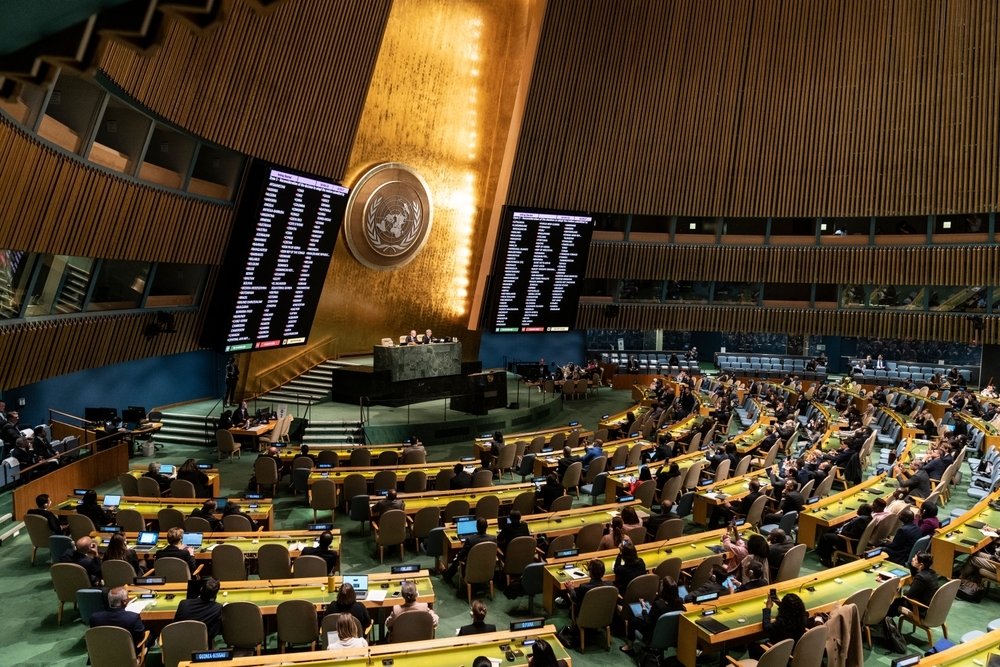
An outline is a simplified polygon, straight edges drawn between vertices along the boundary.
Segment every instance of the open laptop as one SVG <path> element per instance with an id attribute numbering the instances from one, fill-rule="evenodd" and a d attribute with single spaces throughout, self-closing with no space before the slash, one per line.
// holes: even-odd
<path id="1" fill-rule="evenodd" d="M 349 584 L 354 588 L 357 600 L 361 601 L 367 599 L 368 585 L 368 575 L 343 575 L 343 583 Z"/>
<path id="2" fill-rule="evenodd" d="M 121 495 L 105 495 L 103 501 L 103 507 L 106 509 L 117 509 L 121 502 Z"/>
<path id="3" fill-rule="evenodd" d="M 456 529 L 458 538 L 463 541 L 476 534 L 477 532 L 477 520 L 473 516 L 473 518 L 460 521 L 456 524 Z"/>
<path id="4" fill-rule="evenodd" d="M 189 533 L 185 532 L 182 538 L 183 545 L 197 549 L 201 547 L 203 542 L 203 533 Z"/>
<path id="5" fill-rule="evenodd" d="M 158 541 L 159 533 L 155 531 L 141 531 L 138 535 L 133 549 L 138 553 L 147 553 L 155 549 Z"/>
<path id="6" fill-rule="evenodd" d="M 175 466 L 171 464 L 160 464 L 160 474 L 167 476 L 172 476 L 175 472 Z"/>

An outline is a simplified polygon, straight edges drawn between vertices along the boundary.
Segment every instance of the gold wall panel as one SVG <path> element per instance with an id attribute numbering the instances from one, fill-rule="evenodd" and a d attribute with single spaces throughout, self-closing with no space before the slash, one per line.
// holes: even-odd
<path id="1" fill-rule="evenodd" d="M 232 222 L 233 208 L 230 204 L 209 202 L 178 194 L 173 194 L 108 173 L 44 146 L 0 115 L 0 231 L 3 247 L 36 252 L 119 259 L 205 264 L 219 264 Z"/>
<path id="2" fill-rule="evenodd" d="M 101 61 L 101 68 L 130 95 L 151 110 L 192 133 L 238 151 L 285 165 L 340 179 L 344 172 L 392 0 L 299 0 L 279 3 L 272 12 L 258 13 L 243 0 L 224 0 L 225 21 L 208 32 L 195 32 L 182 21 L 168 20 L 162 47 L 145 56 L 122 44 L 110 44 Z"/>
<path id="3" fill-rule="evenodd" d="M 424 249 L 407 265 L 393 271 L 374 271 L 354 260 L 343 239 L 339 239 L 311 334 L 312 341 L 336 340 L 337 353 L 368 352 L 384 336 L 397 337 L 413 328 L 461 338 L 466 359 L 478 357 L 478 333 L 466 330 L 473 268 L 480 263 L 486 224 L 490 217 L 498 172 L 522 69 L 527 2 L 515 0 L 396 0 L 392 7 L 344 182 L 350 186 L 368 167 L 381 162 L 398 162 L 413 168 L 427 182 L 434 208 L 433 228 Z M 293 349 L 254 354 L 249 375 L 262 374 L 282 359 L 292 360 L 300 353 Z"/>
<path id="4" fill-rule="evenodd" d="M 608 304 L 581 304 L 577 319 L 577 328 L 690 331 L 751 332 L 812 335 L 818 334 L 853 337 L 880 337 L 898 339 L 937 340 L 953 342 L 995 344 L 1000 342 L 1000 318 L 990 317 L 982 318 L 984 329 L 980 333 L 975 331 L 970 317 L 963 315 L 944 315 L 917 313 L 817 310 L 785 308 L 677 306 L 642 304 L 620 304 L 616 315 L 609 317 L 606 309 Z"/>
<path id="5" fill-rule="evenodd" d="M 510 204 L 607 212 L 748 217 L 771 216 L 860 216 L 996 210 L 1000 201 L 997 100 L 1000 96 L 1000 4 L 967 0 L 854 0 L 782 1 L 624 0 L 616 3 L 549 0 L 508 198 Z"/>
<path id="6" fill-rule="evenodd" d="M 1000 246 L 922 247 L 867 247 L 845 248 L 791 247 L 699 246 L 619 242 L 594 242 L 591 247 L 586 276 L 599 279 L 678 280 L 707 281 L 898 285 L 927 284 L 946 286 L 982 284 L 985 276 L 1000 276 Z"/>

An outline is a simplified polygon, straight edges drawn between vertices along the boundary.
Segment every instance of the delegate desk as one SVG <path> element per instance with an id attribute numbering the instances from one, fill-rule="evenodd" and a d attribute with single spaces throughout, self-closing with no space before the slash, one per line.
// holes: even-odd
<path id="1" fill-rule="evenodd" d="M 760 484 L 762 491 L 769 484 L 768 469 L 760 469 L 740 476 L 727 479 L 705 486 L 695 494 L 693 501 L 693 514 L 692 519 L 695 524 L 702 525 L 707 523 L 712 511 L 726 502 L 734 502 L 749 494 L 749 481 L 756 479 Z"/>
<path id="2" fill-rule="evenodd" d="M 453 500 L 465 500 L 469 502 L 470 512 L 474 512 L 477 503 L 480 498 L 491 495 L 499 497 L 501 505 L 510 505 L 518 495 L 527 491 L 534 493 L 535 485 L 531 483 L 518 483 L 520 484 L 498 485 L 466 489 L 433 491 L 418 493 L 400 493 L 397 497 L 405 502 L 405 514 L 410 515 L 415 514 L 424 507 L 438 507 L 442 509 Z M 372 506 L 380 499 L 374 497 L 370 500 Z"/>
<path id="3" fill-rule="evenodd" d="M 336 598 L 336 592 L 343 580 L 342 576 L 273 580 L 220 581 L 219 602 L 223 604 L 239 601 L 251 602 L 259 607 L 264 616 L 275 615 L 279 603 L 288 600 L 305 600 L 314 604 L 318 612 L 324 610 L 329 602 Z M 164 625 L 172 621 L 180 602 L 186 597 L 187 582 L 149 587 L 127 586 L 132 601 L 127 609 L 138 612 L 145 624 Z M 389 610 L 401 600 L 400 587 L 403 580 L 412 580 L 417 586 L 418 600 L 433 606 L 435 599 L 432 583 L 427 569 L 414 574 L 404 574 L 374 573 L 369 575 L 369 594 L 362 604 L 371 611 Z M 141 594 L 152 594 L 152 598 L 141 598 Z M 377 599 L 385 591 L 384 600 Z"/>
<path id="4" fill-rule="evenodd" d="M 728 440 L 736 446 L 739 457 L 755 453 L 760 447 L 760 443 L 767 435 L 767 427 L 772 420 L 761 410 L 758 417 L 758 421 L 750 426 L 748 429 L 736 435 Z"/>
<path id="5" fill-rule="evenodd" d="M 987 447 L 991 447 L 1000 451 L 1000 431 L 991 423 L 963 411 L 955 415 L 971 427 L 980 431 L 984 434 L 982 446 L 980 448 L 980 453 L 985 453 Z"/>
<path id="6" fill-rule="evenodd" d="M 291 448 L 279 445 L 279 458 L 282 464 L 290 464 L 299 456 L 308 456 L 316 459 L 321 452 L 330 451 L 337 453 L 339 462 L 349 462 L 351 454 L 354 450 L 364 449 L 369 452 L 371 460 L 375 461 L 382 452 L 392 451 L 397 454 L 398 460 L 402 460 L 405 450 L 402 444 L 391 444 L 370 445 L 352 444 L 309 444 L 309 453 L 304 455 L 299 448 Z"/>
<path id="7" fill-rule="evenodd" d="M 887 555 L 883 553 L 869 560 L 861 559 L 811 575 L 740 593 L 725 595 L 711 603 L 689 607 L 680 617 L 677 655 L 683 665 L 696 665 L 696 651 L 699 647 L 712 652 L 725 650 L 725 643 L 732 641 L 744 641 L 762 633 L 762 611 L 770 588 L 776 589 L 779 596 L 791 592 L 799 594 L 811 615 L 831 609 L 855 592 L 863 588 L 876 588 L 885 577 L 897 577 L 902 586 L 909 577 L 909 572 L 885 561 Z M 712 616 L 703 616 L 703 611 L 715 610 Z M 804 588 L 809 594 L 802 594 Z"/>
<path id="8" fill-rule="evenodd" d="M 647 412 L 651 410 L 652 402 L 648 399 L 642 399 L 639 403 L 628 409 L 614 414 L 603 417 L 598 423 L 598 428 L 606 428 L 610 430 L 617 430 L 626 424 L 628 420 L 628 415 L 631 411 L 637 422 Z"/>
<path id="9" fill-rule="evenodd" d="M 948 402 L 938 400 L 926 395 L 905 390 L 901 388 L 895 388 L 891 389 L 899 395 L 910 397 L 915 405 L 920 401 L 923 401 L 923 409 L 928 410 L 939 423 L 946 412 L 952 410 L 951 406 Z"/>
<path id="10" fill-rule="evenodd" d="M 459 342 L 416 345 L 386 346 L 377 344 L 373 349 L 373 367 L 375 372 L 388 372 L 391 381 L 396 382 L 419 379 L 461 375 L 462 348 Z"/>
<path id="11" fill-rule="evenodd" d="M 586 525 L 594 523 L 608 524 L 614 516 L 619 515 L 622 508 L 629 506 L 635 507 L 641 519 L 648 515 L 643 511 L 639 501 L 633 500 L 628 502 L 580 507 L 556 513 L 547 512 L 522 517 L 522 523 L 527 524 L 531 536 L 546 535 L 550 542 L 553 538 L 563 535 L 575 535 Z M 455 525 L 448 525 L 445 530 L 446 542 L 446 550 L 457 551 L 462 547 Z M 488 533 L 496 535 L 498 531 L 496 519 L 490 519 Z M 446 563 L 451 560 L 451 553 L 446 551 L 443 558 Z"/>
<path id="12" fill-rule="evenodd" d="M 984 667 L 990 664 L 990 657 L 994 655 L 1000 655 L 1000 630 L 995 630 L 976 638 L 961 642 L 947 649 L 922 658 L 918 663 L 919 667 L 966 667 L 971 666 Z"/>
<path id="13" fill-rule="evenodd" d="M 540 437 L 544 438 L 544 447 L 549 447 L 553 437 L 560 434 L 568 437 L 574 432 L 578 432 L 580 440 L 592 438 L 595 433 L 591 430 L 587 430 L 578 425 L 569 425 L 564 427 L 556 427 L 534 431 L 508 434 L 504 434 L 504 443 L 513 443 L 524 441 L 530 444 L 534 439 Z M 473 455 L 477 460 L 481 459 L 483 454 L 488 450 L 489 444 L 492 440 L 492 434 L 488 434 L 475 438 L 473 446 Z"/>
<path id="14" fill-rule="evenodd" d="M 385 471 L 395 471 L 397 475 L 397 485 L 403 483 L 405 476 L 412 471 L 420 471 L 426 473 L 428 483 L 432 483 L 439 472 L 444 469 L 452 470 L 457 463 L 464 466 L 468 472 L 472 473 L 477 466 L 476 462 L 462 461 L 447 461 L 433 463 L 381 466 L 357 467 L 340 467 L 328 469 L 318 468 L 313 468 L 308 478 L 308 483 L 310 487 L 319 479 L 329 479 L 334 483 L 337 495 L 341 494 L 345 479 L 351 475 L 361 475 L 371 487 L 376 475 Z M 338 498 L 338 502 L 346 504 L 349 499 Z"/>
<path id="15" fill-rule="evenodd" d="M 625 495 L 625 488 L 637 480 L 640 466 L 639 465 L 610 471 L 606 479 L 605 498 L 605 503 L 613 503 L 619 495 Z M 669 463 L 677 463 L 682 476 L 686 474 L 687 470 L 695 463 L 705 461 L 705 454 L 701 450 L 684 454 L 670 459 Z M 645 465 L 650 469 L 651 476 L 655 479 L 659 470 L 667 461 L 655 461 Z"/>
<path id="16" fill-rule="evenodd" d="M 211 468 L 202 470 L 208 477 L 212 492 L 211 497 L 221 497 L 220 474 L 218 469 Z M 133 468 L 129 470 L 128 474 L 137 479 L 143 476 L 147 471 L 149 467 L 143 467 L 139 468 Z M 172 479 L 176 479 L 176 469 L 175 474 L 168 476 Z"/>
<path id="17" fill-rule="evenodd" d="M 647 571 L 651 572 L 663 562 L 671 558 L 681 558 L 683 569 L 695 568 L 706 559 L 725 551 L 720 542 L 729 529 L 719 529 L 657 542 L 650 542 L 637 546 L 637 552 L 644 562 Z M 620 549 L 612 549 L 568 558 L 547 560 L 544 568 L 542 597 L 545 608 L 551 614 L 555 597 L 588 581 L 587 567 L 590 560 L 597 559 L 603 562 L 606 569 L 605 582 L 611 584 L 614 579 L 613 565 Z M 753 531 L 749 526 L 739 528 L 741 537 L 747 539 Z"/>
<path id="18" fill-rule="evenodd" d="M 533 472 L 534 476 L 539 477 L 545 476 L 550 472 L 557 472 L 558 464 L 563 455 L 561 450 L 558 451 L 545 452 L 534 457 Z M 603 445 L 604 454 L 610 461 L 618 449 L 622 447 L 629 449 L 636 444 L 641 444 L 641 451 L 648 451 L 654 448 L 654 443 L 639 436 L 622 439 L 608 442 Z M 586 446 L 581 446 L 572 449 L 572 455 L 579 457 L 585 456 Z"/>
<path id="19" fill-rule="evenodd" d="M 192 510 L 200 508 L 203 503 L 202 499 L 122 497 L 121 502 L 116 510 L 133 509 L 139 512 L 146 521 L 153 521 L 158 519 L 158 512 L 165 508 L 177 508 L 185 517 L 189 516 Z M 252 501 L 243 501 L 243 511 L 260 524 L 261 530 L 269 530 L 273 520 L 273 506 L 272 502 Z M 79 497 L 73 496 L 58 504 L 53 510 L 57 515 L 66 516 L 76 513 L 76 507 L 79 502 Z M 103 497 L 98 497 L 98 503 L 103 504 Z M 251 509 L 250 504 L 258 505 Z"/>
<path id="20" fill-rule="evenodd" d="M 956 553 L 970 554 L 980 550 L 995 539 L 982 531 L 1000 529 L 1000 510 L 994 509 L 989 504 L 1000 502 L 1000 488 L 982 500 L 960 517 L 953 520 L 947 528 L 947 532 L 937 531 L 931 541 L 931 552 L 934 557 L 934 568 L 945 576 L 949 576 L 953 570 Z"/>
<path id="21" fill-rule="evenodd" d="M 257 424 L 244 428 L 232 427 L 229 430 L 235 439 L 247 440 L 251 442 L 255 449 L 259 449 L 259 437 L 271 432 L 277 424 L 277 420 L 271 420 L 262 424 Z"/>
<path id="22" fill-rule="evenodd" d="M 504 631 L 460 637 L 443 637 L 435 639 L 340 650 L 313 651 L 235 658 L 221 662 L 180 662 L 180 667 L 368 667 L 374 665 L 392 665 L 396 667 L 433 667 L 461 665 L 471 667 L 476 657 L 485 656 L 497 663 L 511 667 L 525 667 L 532 652 L 531 643 L 542 638 L 552 647 L 558 661 L 572 667 L 572 657 L 557 639 L 555 626 L 547 625 L 537 629 L 517 631 Z M 506 649 L 501 647 L 507 647 L 515 653 L 515 660 L 506 660 Z"/>
<path id="23" fill-rule="evenodd" d="M 898 486 L 895 480 L 884 473 L 867 479 L 859 484 L 807 506 L 800 512 L 797 542 L 806 545 L 808 549 L 814 548 L 820 535 L 824 532 L 837 527 L 857 516 L 857 510 L 862 504 L 871 502 L 881 496 L 888 502 L 892 493 Z"/>
<path id="24" fill-rule="evenodd" d="M 197 561 L 211 562 L 213 550 L 219 545 L 226 544 L 239 547 L 246 558 L 255 559 L 260 548 L 267 544 L 280 544 L 288 549 L 290 557 L 293 561 L 301 554 L 301 550 L 307 546 L 318 546 L 319 531 L 297 530 L 285 530 L 283 531 L 234 532 L 221 532 L 203 533 L 203 545 L 194 551 L 194 556 Z M 330 548 L 338 553 L 338 563 L 341 549 L 341 540 L 340 529 L 332 529 L 333 541 Z M 166 533 L 160 532 L 155 549 L 145 554 L 150 556 L 167 546 Z M 134 546 L 138 533 L 127 533 L 126 536 L 130 544 Z M 108 538 L 103 543 L 107 544 Z"/>

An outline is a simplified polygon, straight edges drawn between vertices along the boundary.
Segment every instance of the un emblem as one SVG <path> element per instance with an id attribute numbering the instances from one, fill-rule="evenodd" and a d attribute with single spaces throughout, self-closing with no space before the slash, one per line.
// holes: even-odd
<path id="1" fill-rule="evenodd" d="M 428 189 L 422 178 L 409 167 L 399 163 L 383 163 L 372 168 L 363 174 L 353 188 L 348 202 L 344 230 L 349 249 L 356 259 L 369 268 L 383 270 L 399 267 L 409 263 L 421 250 L 430 233 L 432 221 L 432 207 Z"/>

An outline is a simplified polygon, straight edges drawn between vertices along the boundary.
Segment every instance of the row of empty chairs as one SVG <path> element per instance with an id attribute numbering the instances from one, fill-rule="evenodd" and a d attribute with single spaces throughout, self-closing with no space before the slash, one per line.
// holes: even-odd
<path id="1" fill-rule="evenodd" d="M 676 372 L 683 370 L 689 373 L 697 373 L 701 371 L 697 360 L 686 360 L 684 351 L 666 351 L 648 352 L 644 351 L 626 352 L 605 352 L 601 353 L 602 362 L 619 365 L 619 373 L 625 372 L 631 357 L 635 357 L 642 373 L 660 373 Z M 676 355 L 678 364 L 673 365 L 669 363 L 671 354 Z"/>
<path id="2" fill-rule="evenodd" d="M 767 378 L 776 378 L 791 374 L 807 379 L 825 379 L 827 375 L 827 369 L 825 365 L 818 366 L 813 370 L 807 370 L 806 365 L 813 358 L 802 356 L 759 355 L 734 355 L 721 353 L 716 355 L 716 364 L 721 371 L 735 375 L 744 375 Z"/>

